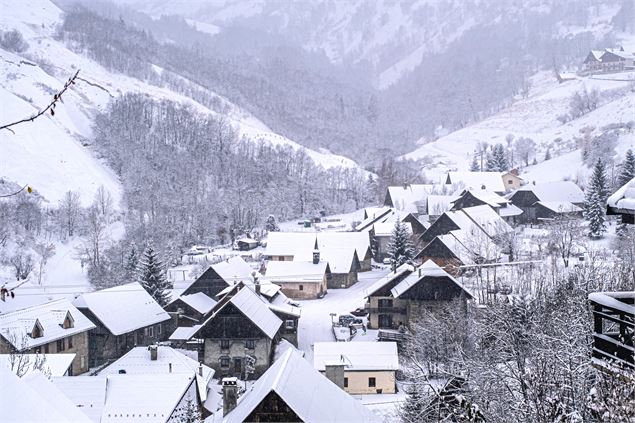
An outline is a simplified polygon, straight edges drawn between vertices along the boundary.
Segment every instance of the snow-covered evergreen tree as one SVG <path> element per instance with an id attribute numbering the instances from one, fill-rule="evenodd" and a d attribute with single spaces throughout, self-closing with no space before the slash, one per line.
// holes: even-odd
<path id="1" fill-rule="evenodd" d="M 475 172 L 481 171 L 479 163 L 477 159 L 477 156 L 475 155 L 472 162 L 470 166 L 470 171 Z"/>
<path id="2" fill-rule="evenodd" d="M 274 215 L 269 215 L 267 219 L 265 227 L 268 232 L 276 232 L 280 231 L 278 224 Z"/>
<path id="3" fill-rule="evenodd" d="M 137 251 L 136 244 L 133 242 L 131 245 L 129 254 L 126 258 L 126 262 L 124 264 L 125 275 L 127 279 L 132 279 L 136 275 L 137 269 L 139 263 L 139 259 Z"/>
<path id="4" fill-rule="evenodd" d="M 585 211 L 585 217 L 589 223 L 589 236 L 596 238 L 601 237 L 606 230 L 605 221 L 605 206 L 608 195 L 607 185 L 605 171 L 605 166 L 602 160 L 598 159 L 588 185 L 586 194 Z"/>
<path id="5" fill-rule="evenodd" d="M 407 397 L 399 409 L 399 416 L 404 423 L 412 423 L 421 421 L 423 412 L 426 405 L 422 396 L 420 387 L 415 384 L 406 389 Z"/>
<path id="6" fill-rule="evenodd" d="M 413 259 L 415 254 L 414 247 L 410 239 L 411 235 L 406 225 L 399 220 L 397 220 L 393 229 L 391 238 L 388 247 L 388 251 L 391 263 L 393 265 L 397 267 Z"/>
<path id="7" fill-rule="evenodd" d="M 502 172 L 508 170 L 508 166 L 507 155 L 504 146 L 501 144 L 497 144 L 492 147 L 492 150 L 487 159 L 486 169 L 487 171 Z"/>
<path id="8" fill-rule="evenodd" d="M 635 155 L 630 148 L 626 153 L 625 160 L 621 166 L 621 170 L 617 180 L 618 187 L 623 186 L 635 177 Z"/>
<path id="9" fill-rule="evenodd" d="M 139 282 L 144 288 L 162 307 L 166 305 L 169 300 L 169 293 L 166 291 L 172 287 L 167 280 L 164 273 L 164 267 L 152 245 L 149 243 L 138 265 L 138 270 Z"/>

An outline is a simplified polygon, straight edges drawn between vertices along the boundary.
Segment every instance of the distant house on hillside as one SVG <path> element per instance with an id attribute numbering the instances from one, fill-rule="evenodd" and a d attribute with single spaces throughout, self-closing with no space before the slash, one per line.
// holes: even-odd
<path id="1" fill-rule="evenodd" d="M 215 415 L 210 421 L 214 423 L 222 422 L 229 423 L 282 421 L 287 422 L 327 422 L 342 423 L 346 422 L 377 423 L 382 420 L 360 402 L 342 390 L 342 386 L 335 383 L 323 376 L 306 361 L 299 351 L 289 348 L 243 395 L 238 402 L 238 388 L 236 380 L 228 379 L 223 380 L 223 415 Z M 337 380 L 343 384 L 344 374 L 344 365 L 331 372 Z"/>
<path id="2" fill-rule="evenodd" d="M 623 186 L 608 198 L 607 205 L 607 215 L 621 215 L 622 219 L 622 222 L 630 224 L 635 224 L 635 177 L 632 180 Z"/>
<path id="3" fill-rule="evenodd" d="M 95 367 L 105 362 L 119 358 L 134 347 L 147 345 L 166 340 L 173 327 L 170 316 L 161 307 L 145 290 L 138 282 L 132 283 L 81 295 L 72 303 L 88 317 L 96 327 L 89 334 L 89 361 L 90 367 Z"/>
<path id="4" fill-rule="evenodd" d="M 635 55 L 631 52 L 626 52 L 622 46 L 618 49 L 613 49 L 609 48 L 602 50 L 591 50 L 583 62 L 583 71 L 591 73 L 594 72 L 617 72 L 635 69 Z"/>
<path id="5" fill-rule="evenodd" d="M 416 267 L 406 264 L 401 266 L 378 281 L 366 290 L 365 294 L 369 301 L 369 327 L 383 329 L 397 329 L 403 325 L 407 326 L 414 322 L 421 314 L 423 310 L 433 311 L 456 299 L 460 299 L 466 302 L 473 297 L 469 291 L 447 272 L 431 261 L 426 261 L 423 265 Z"/>
<path id="6" fill-rule="evenodd" d="M 537 222 L 543 220 L 551 220 L 558 216 L 580 214 L 585 201 L 584 193 L 576 184 L 571 181 L 560 181 L 540 184 L 529 184 L 522 187 L 513 193 L 509 198 L 515 206 L 519 207 L 524 212 L 517 218 L 519 222 Z"/>
<path id="7" fill-rule="evenodd" d="M 392 394 L 396 392 L 396 379 L 395 374 L 399 367 L 397 344 L 393 342 L 316 342 L 314 346 L 314 368 L 324 374 L 332 368 L 333 364 L 343 366 L 344 371 L 343 390 L 352 395 L 373 394 Z"/>
<path id="8" fill-rule="evenodd" d="M 524 180 L 518 175 L 518 169 L 514 169 L 507 172 L 503 172 L 501 175 L 507 192 L 520 188 Z"/>
<path id="9" fill-rule="evenodd" d="M 505 186 L 502 174 L 499 172 L 448 172 L 446 180 L 446 184 L 452 185 L 458 188 L 471 189 L 479 189 L 488 190 L 496 193 L 503 194 L 507 190 Z"/>
<path id="10" fill-rule="evenodd" d="M 89 319 L 66 299 L 61 299 L 55 301 L 0 315 L 0 354 L 8 354 L 17 351 L 27 354 L 45 354 L 49 356 L 55 354 L 73 355 L 72 364 L 68 370 L 69 375 L 77 375 L 88 371 L 91 354 L 89 347 L 89 331 L 96 327 Z"/>

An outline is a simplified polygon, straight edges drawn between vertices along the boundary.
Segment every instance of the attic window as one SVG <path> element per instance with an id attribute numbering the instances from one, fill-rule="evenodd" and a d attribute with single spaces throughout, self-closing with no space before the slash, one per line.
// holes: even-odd
<path id="1" fill-rule="evenodd" d="M 63 322 L 61 325 L 64 329 L 74 328 L 74 320 L 70 312 L 67 312 L 67 313 Z"/>
<path id="2" fill-rule="evenodd" d="M 43 329 L 41 325 L 38 320 L 36 320 L 30 334 L 31 338 L 38 338 L 43 337 Z"/>

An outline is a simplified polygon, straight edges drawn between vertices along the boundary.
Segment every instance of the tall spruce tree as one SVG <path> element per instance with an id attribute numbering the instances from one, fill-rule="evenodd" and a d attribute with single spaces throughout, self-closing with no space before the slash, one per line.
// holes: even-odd
<path id="1" fill-rule="evenodd" d="M 620 173 L 618 177 L 617 182 L 618 187 L 623 186 L 635 177 L 635 155 L 631 149 L 626 152 L 625 161 L 622 163 Z"/>
<path id="2" fill-rule="evenodd" d="M 470 166 L 470 171 L 475 172 L 481 171 L 479 163 L 477 159 L 477 156 L 475 155 L 472 162 Z"/>
<path id="3" fill-rule="evenodd" d="M 487 159 L 486 170 L 494 172 L 502 172 L 508 170 L 508 166 L 507 155 L 504 146 L 501 144 L 497 144 L 492 147 L 492 150 Z"/>
<path id="4" fill-rule="evenodd" d="M 152 245 L 148 244 L 142 258 L 139 262 L 138 269 L 139 282 L 150 295 L 163 307 L 168 303 L 170 297 L 167 290 L 172 288 L 164 274 L 164 267 Z"/>
<path id="5" fill-rule="evenodd" d="M 139 259 L 137 251 L 136 244 L 133 242 L 131 245 L 130 251 L 126 259 L 124 266 L 125 275 L 127 282 L 134 278 L 137 272 L 137 268 L 139 263 Z"/>
<path id="6" fill-rule="evenodd" d="M 397 219 L 395 223 L 390 241 L 388 245 L 388 249 L 391 265 L 397 267 L 413 259 L 415 254 L 414 247 L 410 239 L 410 233 L 406 224 Z"/>
<path id="7" fill-rule="evenodd" d="M 598 159 L 595 166 L 587 188 L 584 214 L 586 219 L 589 223 L 589 236 L 596 238 L 601 237 L 606 230 L 605 221 L 605 212 L 606 202 L 608 195 L 607 185 L 605 171 L 605 166 L 602 160 Z"/>

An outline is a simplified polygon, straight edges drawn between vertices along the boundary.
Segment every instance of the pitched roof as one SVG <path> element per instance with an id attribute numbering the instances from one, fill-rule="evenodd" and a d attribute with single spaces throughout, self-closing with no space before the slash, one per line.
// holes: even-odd
<path id="1" fill-rule="evenodd" d="M 511 202 L 511 201 L 493 192 L 486 189 L 470 189 L 468 190 L 464 190 L 455 201 L 456 202 L 457 200 L 465 195 L 470 194 L 477 199 L 490 206 L 494 208 L 499 208 Z"/>
<path id="2" fill-rule="evenodd" d="M 81 376 L 79 377 L 56 377 L 52 378 L 52 382 L 76 407 L 84 412 L 89 417 L 92 422 L 100 422 L 104 405 L 106 392 L 106 378 L 103 377 Z"/>
<path id="3" fill-rule="evenodd" d="M 395 228 L 395 222 L 387 222 L 385 223 L 377 223 L 373 225 L 375 236 L 391 236 L 394 228 Z M 411 223 L 407 222 L 403 222 L 408 232 L 411 234 L 413 233 Z"/>
<path id="4" fill-rule="evenodd" d="M 356 226 L 355 231 L 363 231 L 369 229 L 373 223 L 384 220 L 387 215 L 394 213 L 394 209 L 386 206 L 385 207 L 375 208 L 368 208 L 364 209 L 365 214 L 367 217 L 360 223 Z"/>
<path id="5" fill-rule="evenodd" d="M 334 384 L 314 369 L 302 356 L 296 349 L 288 349 L 254 384 L 241 398 L 235 409 L 226 415 L 222 420 L 228 423 L 237 422 L 243 422 L 264 399 L 271 392 L 275 392 L 293 411 L 303 422 L 330 422 L 334 423 L 345 422 L 378 422 L 382 420 L 359 402 Z"/>
<path id="6" fill-rule="evenodd" d="M 496 192 L 502 192 L 506 191 L 501 172 L 448 172 L 448 178 L 450 183 L 454 185 L 461 185 L 467 189 L 485 189 Z"/>
<path id="7" fill-rule="evenodd" d="M 318 283 L 322 282 L 327 269 L 328 263 L 323 260 L 314 265 L 312 261 L 268 261 L 265 277 L 274 283 L 297 282 Z"/>
<path id="8" fill-rule="evenodd" d="M 630 211 L 635 213 L 635 177 L 627 183 L 610 196 L 607 201 L 608 206 L 617 209 Z"/>
<path id="9" fill-rule="evenodd" d="M 318 249 L 323 253 L 328 254 L 330 250 L 340 250 L 346 248 L 356 250 L 359 260 L 363 260 L 367 252 L 370 248 L 370 239 L 368 234 L 363 232 L 324 232 L 317 234 Z"/>
<path id="10" fill-rule="evenodd" d="M 513 230 L 490 206 L 484 205 L 471 207 L 460 210 L 464 213 L 483 231 L 490 237 L 494 237 L 506 233 L 512 232 Z M 461 228 L 465 230 L 469 228 Z"/>
<path id="11" fill-rule="evenodd" d="M 53 341 L 73 335 L 85 332 L 96 327 L 91 321 L 66 299 L 61 299 L 0 315 L 0 335 L 17 348 L 26 349 L 46 344 Z M 42 328 L 41 336 L 33 339 L 30 335 L 36 323 Z M 73 322 L 73 326 L 65 329 L 62 325 L 69 312 Z"/>
<path id="12" fill-rule="evenodd" d="M 452 207 L 454 201 L 458 199 L 458 195 L 431 195 L 427 197 L 427 213 L 430 215 L 440 215 L 444 212 L 449 211 Z"/>
<path id="13" fill-rule="evenodd" d="M 554 182 L 551 182 L 533 185 L 533 184 L 526 185 L 518 189 L 517 191 L 532 191 L 541 202 L 559 202 L 582 203 L 585 201 L 584 193 L 573 181 L 558 181 Z"/>
<path id="14" fill-rule="evenodd" d="M 24 359 L 23 363 L 28 360 L 28 362 L 23 368 L 24 374 L 28 374 L 36 370 L 33 366 L 37 360 L 43 359 L 44 361 L 43 369 L 49 371 L 52 377 L 57 377 L 62 376 L 67 372 L 76 356 L 76 353 L 57 353 L 55 354 L 21 354 Z M 0 354 L 0 367 L 4 366 L 11 371 L 11 354 Z"/>
<path id="15" fill-rule="evenodd" d="M 446 278 L 458 286 L 466 293 L 468 297 L 473 298 L 472 294 L 460 283 L 453 277 L 431 260 L 428 260 L 420 266 L 408 277 L 401 282 L 391 290 L 391 293 L 394 298 L 398 298 L 407 291 L 427 277 L 442 278 Z"/>
<path id="16" fill-rule="evenodd" d="M 92 421 L 83 413 L 45 377 L 38 370 L 21 378 L 2 366 L 0 366 L 0 408 L 2 412 L 2 422 L 69 422 L 88 423 Z"/>
<path id="17" fill-rule="evenodd" d="M 548 209 L 558 213 L 565 213 L 578 212 L 582 210 L 581 208 L 569 202 L 565 201 L 540 201 L 535 204 L 540 204 Z"/>
<path id="18" fill-rule="evenodd" d="M 316 233 L 277 232 L 269 232 L 267 240 L 266 255 L 271 256 L 291 256 L 299 254 L 306 255 L 310 254 L 314 250 L 316 239 Z"/>
<path id="19" fill-rule="evenodd" d="M 377 281 L 369 287 L 364 291 L 364 296 L 365 298 L 370 296 L 402 275 L 414 272 L 415 267 L 407 263 L 405 263 L 400 266 L 396 268 L 394 272 L 392 271 L 382 278 Z"/>
<path id="20" fill-rule="evenodd" d="M 345 370 L 353 371 L 376 370 L 387 370 L 394 371 L 399 369 L 399 362 L 396 342 L 316 342 L 314 345 L 314 368 L 319 371 L 325 371 L 325 364 L 329 364 L 335 362 L 339 362 L 345 365 Z"/>
<path id="21" fill-rule="evenodd" d="M 234 256 L 225 261 L 217 263 L 211 266 L 221 278 L 229 284 L 238 282 L 239 281 L 248 282 L 253 281 L 252 273 L 255 271 L 239 256 Z"/>
<path id="22" fill-rule="evenodd" d="M 119 374 L 119 370 L 125 370 L 127 375 L 146 374 L 178 374 L 193 375 L 196 377 L 198 390 L 201 397 L 201 401 L 205 401 L 207 396 L 207 387 L 214 375 L 214 370 L 207 366 L 189 357 L 176 349 L 166 346 L 157 346 L 157 360 L 151 360 L 150 353 L 148 347 L 135 347 L 127 353 L 99 372 L 100 375 L 108 375 Z M 198 373 L 200 364 L 203 374 Z"/>
<path id="23" fill-rule="evenodd" d="M 425 198 L 434 190 L 435 186 L 431 184 L 405 184 L 407 185 L 394 186 L 390 186 L 387 188 L 394 208 L 399 211 L 405 211 L 409 213 L 418 213 L 418 205 L 425 201 Z"/>
<path id="24" fill-rule="evenodd" d="M 201 292 L 192 294 L 179 296 L 179 299 L 192 308 L 202 314 L 205 314 L 211 310 L 215 305 L 218 302 Z"/>
<path id="25" fill-rule="evenodd" d="M 112 334 L 119 335 L 141 328 L 168 320 L 171 318 L 161 307 L 145 290 L 138 282 L 114 287 L 90 293 L 84 294 L 76 299 L 73 303 L 79 308 L 87 308 L 97 317 Z"/>

